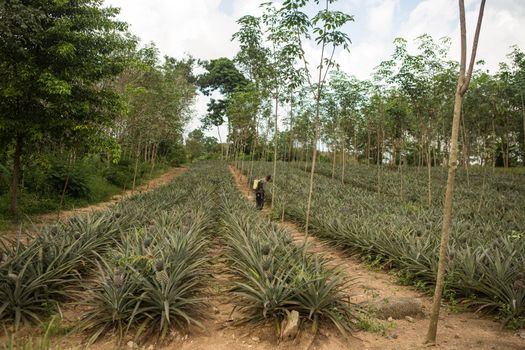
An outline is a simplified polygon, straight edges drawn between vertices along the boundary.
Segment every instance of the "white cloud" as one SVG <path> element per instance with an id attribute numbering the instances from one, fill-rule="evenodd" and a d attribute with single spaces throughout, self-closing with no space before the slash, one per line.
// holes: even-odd
<path id="1" fill-rule="evenodd" d="M 246 14 L 259 14 L 259 1 L 233 0 L 233 13 L 229 15 L 219 10 L 221 0 L 194 0 L 190 1 L 180 0 L 105 0 L 106 5 L 122 8 L 119 18 L 129 23 L 131 32 L 141 38 L 143 45 L 153 41 L 163 54 L 181 59 L 186 53 L 201 59 L 210 59 L 220 57 L 233 57 L 238 49 L 238 45 L 230 40 L 232 36 L 238 29 L 237 19 Z M 200 126 L 199 120 L 206 112 L 207 97 L 197 96 L 195 108 L 195 116 L 188 126 L 187 132 Z M 208 135 L 217 136 L 215 131 L 210 131 Z M 220 130 L 223 135 L 225 130 Z"/>
<path id="2" fill-rule="evenodd" d="M 105 0 L 107 4 L 122 8 L 120 18 L 131 24 L 130 31 L 141 38 L 144 43 L 154 41 L 162 53 L 179 58 L 188 53 L 198 58 L 209 59 L 224 56 L 233 58 L 239 45 L 231 41 L 231 36 L 239 29 L 235 21 L 245 14 L 260 15 L 259 0 L 228 0 L 228 13 L 221 11 L 221 0 Z M 409 9 L 406 0 L 340 0 L 334 7 L 356 16 L 356 21 L 346 27 L 353 42 L 350 54 L 338 51 L 336 58 L 343 70 L 360 78 L 368 78 L 374 67 L 390 56 L 393 50 L 392 42 L 395 37 L 402 36 L 412 43 L 413 39 L 425 33 L 432 35 L 435 39 L 445 36 L 452 37 L 450 58 L 459 60 L 459 39 L 458 6 L 457 0 L 422 0 Z M 504 60 L 510 46 L 515 44 L 525 49 L 525 37 L 522 33 L 525 26 L 525 0 L 496 0 L 487 2 L 477 58 L 485 60 L 489 69 L 496 70 L 499 62 Z M 467 35 L 471 43 L 480 0 L 467 0 Z M 196 115 L 189 127 L 190 130 L 200 125 L 198 121 L 206 112 L 207 99 L 201 96 L 196 100 Z M 305 48 L 313 69 L 318 62 L 320 49 L 311 43 Z"/>
<path id="3" fill-rule="evenodd" d="M 525 2 L 512 0 L 488 1 L 485 9 L 477 55 L 476 58 L 486 61 L 486 67 L 492 71 L 496 71 L 500 62 L 506 61 L 506 54 L 510 52 L 510 46 L 515 45 L 525 49 L 525 38 L 522 34 L 525 23 Z M 396 36 L 402 36 L 410 41 L 425 32 L 436 38 L 447 36 L 451 38 L 451 49 L 449 58 L 460 61 L 460 37 L 458 5 L 456 0 L 425 0 L 416 6 L 409 15 L 407 20 L 403 22 Z M 469 56 L 476 25 L 480 1 L 474 0 L 469 0 L 466 5 L 467 39 L 467 47 Z"/>
<path id="4" fill-rule="evenodd" d="M 163 0 L 151 0 L 147 1 L 133 0 L 106 0 L 106 3 L 121 8 L 121 17 L 131 24 L 130 30 L 141 38 L 143 42 L 155 41 L 163 54 L 167 54 L 176 57 L 181 57 L 188 52 L 197 57 L 206 59 L 223 55 L 230 56 L 237 49 L 237 45 L 229 40 L 235 29 L 236 25 L 229 16 L 218 10 L 220 0 L 169 1 Z"/>
<path id="5" fill-rule="evenodd" d="M 373 34 L 379 36 L 389 36 L 393 28 L 394 24 L 394 18 L 396 10 L 399 8 L 399 0 L 385 0 L 380 2 L 376 5 L 371 7 L 368 11 L 367 26 L 368 31 Z"/>

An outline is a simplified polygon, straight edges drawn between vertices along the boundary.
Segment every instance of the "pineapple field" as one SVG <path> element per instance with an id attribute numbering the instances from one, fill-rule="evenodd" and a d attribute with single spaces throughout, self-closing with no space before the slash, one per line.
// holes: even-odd
<path id="1" fill-rule="evenodd" d="M 44 323 L 55 315 L 61 315 L 66 310 L 81 310 L 80 316 L 69 319 L 67 328 L 82 339 L 78 345 L 92 345 L 103 339 L 114 339 L 115 347 L 132 339 L 138 343 L 151 342 L 162 344 L 172 338 L 174 330 L 202 332 L 206 330 L 203 320 L 209 317 L 209 286 L 212 282 L 210 244 L 217 239 L 224 245 L 225 270 L 221 272 L 228 276 L 227 295 L 238 310 L 240 317 L 230 320 L 236 325 L 271 325 L 277 339 L 282 332 L 283 320 L 293 311 L 298 313 L 300 322 L 308 324 L 316 330 L 323 325 L 335 327 L 343 337 L 349 334 L 357 316 L 348 298 L 348 279 L 338 270 L 328 266 L 324 260 L 293 244 L 288 232 L 253 210 L 252 205 L 237 191 L 225 163 L 198 163 L 170 184 L 159 190 L 133 196 L 107 211 L 71 218 L 64 222 L 44 227 L 34 240 L 19 239 L 2 241 L 0 273 L 1 320 L 9 334 L 24 334 L 24 329 Z M 18 343 L 10 344 L 14 347 L 22 346 Z"/>
<path id="2" fill-rule="evenodd" d="M 428 207 L 426 173 L 418 176 L 415 169 L 411 169 L 402 174 L 398 171 L 383 170 L 381 190 L 377 185 L 377 169 L 361 166 L 347 167 L 344 180 L 332 178 L 332 166 L 321 163 L 317 169 L 314 184 L 312 213 L 308 228 L 318 237 L 351 254 L 357 254 L 366 262 L 393 268 L 401 281 L 431 292 L 436 277 L 439 240 L 444 193 L 445 177 L 442 169 L 433 169 L 432 184 L 435 196 Z M 449 299 L 460 300 L 478 310 L 497 312 L 503 324 L 522 325 L 525 317 L 525 218 L 524 175 L 483 174 L 471 170 L 468 181 L 466 173 L 462 173 L 459 180 L 462 185 L 455 198 L 455 217 L 453 222 L 447 270 L 446 293 Z M 305 164 L 278 163 L 279 179 L 274 183 L 277 188 L 273 214 L 275 218 L 284 217 L 304 227 L 305 223 L 309 170 L 309 166 Z M 254 165 L 252 173 L 271 173 L 273 164 L 261 162 Z M 249 175 L 250 167 L 244 167 L 244 173 Z"/>
<path id="3" fill-rule="evenodd" d="M 4 328 L 5 348 L 60 348 L 79 347 L 110 348 L 122 346 L 211 348 L 220 343 L 239 349 L 251 344 L 262 350 L 278 346 L 285 348 L 315 343 L 324 348 L 343 348 L 378 343 L 373 337 L 389 340 L 395 321 L 382 320 L 370 304 L 357 303 L 356 271 L 346 267 L 358 264 L 351 256 L 360 256 L 364 264 L 376 272 L 361 268 L 358 273 L 367 284 L 370 278 L 384 279 L 377 268 L 394 271 L 398 284 L 414 285 L 423 293 L 429 292 L 435 277 L 439 209 L 415 205 L 411 199 L 370 190 L 323 175 L 322 166 L 315 178 L 316 192 L 309 231 L 328 245 L 315 250 L 282 222 L 294 222 L 302 232 L 304 223 L 307 178 L 303 164 L 278 164 L 279 175 L 274 208 L 262 213 L 241 192 L 239 186 L 248 187 L 249 178 L 231 174 L 226 162 L 198 162 L 167 185 L 126 199 L 106 211 L 72 217 L 64 221 L 44 227 L 31 239 L 20 234 L 18 239 L 2 239 L 0 274 L 0 318 Z M 504 226 L 499 219 L 509 210 L 518 210 L 523 202 L 494 211 L 482 223 L 469 218 L 478 205 L 463 208 L 454 225 L 447 276 L 446 295 L 448 302 L 466 307 L 462 311 L 481 310 L 504 326 L 518 327 L 524 316 L 523 275 L 524 251 L 521 222 L 509 222 Z M 242 167 L 246 173 L 263 174 L 271 169 L 272 163 L 255 162 L 252 167 Z M 295 313 L 299 329 L 289 334 L 289 321 Z M 395 285 L 388 280 L 383 288 L 387 299 Z M 495 196 L 488 179 L 486 193 Z M 355 334 L 366 342 L 351 340 Z M 416 292 L 409 292 L 412 298 L 420 298 Z M 326 255 L 332 249 L 338 257 Z M 517 338 L 508 349 L 520 343 Z M 469 203 L 466 197 L 457 203 Z M 483 216 L 491 211 L 484 207 Z"/>
<path id="4" fill-rule="evenodd" d="M 440 349 L 525 350 L 525 50 L 525 38 L 517 28 L 525 27 L 525 1 L 401 0 L 347 1 L 328 0 L 198 1 L 57 0 L 51 1 L 1 0 L 0 9 L 0 350 L 31 349 L 331 350 L 335 349 L 398 350 Z"/>

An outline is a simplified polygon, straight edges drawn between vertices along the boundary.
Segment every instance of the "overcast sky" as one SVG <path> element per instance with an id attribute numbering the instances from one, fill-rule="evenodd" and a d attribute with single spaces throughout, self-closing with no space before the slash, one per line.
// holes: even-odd
<path id="1" fill-rule="evenodd" d="M 260 0 L 105 0 L 105 4 L 121 8 L 120 19 L 129 23 L 131 32 L 141 38 L 143 43 L 155 42 L 162 54 L 180 58 L 187 54 L 203 59 L 210 59 L 220 57 L 233 57 L 237 51 L 238 45 L 230 40 L 232 35 L 238 30 L 237 19 L 246 14 L 258 15 Z M 430 34 L 437 39 L 444 36 L 452 37 L 451 58 L 459 60 L 459 28 L 457 0 L 339 0 L 336 4 L 336 8 L 354 16 L 355 22 L 349 24 L 344 28 L 352 40 L 350 52 L 339 53 L 336 58 L 342 70 L 359 78 L 368 78 L 374 67 L 392 54 L 394 37 L 403 37 L 410 41 L 424 33 Z M 488 0 L 486 6 L 477 59 L 485 60 L 487 69 L 495 71 L 500 61 L 505 61 L 511 45 L 517 45 L 525 50 L 525 0 Z M 466 0 L 467 14 L 467 36 L 471 42 L 480 0 Z M 206 111 L 206 98 L 199 96 L 196 103 L 194 121 L 188 126 L 190 130 L 199 126 L 198 120 Z M 313 56 L 318 49 L 311 43 L 306 52 Z"/>

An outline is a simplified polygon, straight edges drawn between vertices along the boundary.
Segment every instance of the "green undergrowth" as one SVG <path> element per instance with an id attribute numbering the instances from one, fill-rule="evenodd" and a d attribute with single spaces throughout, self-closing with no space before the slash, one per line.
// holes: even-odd
<path id="1" fill-rule="evenodd" d="M 61 208 L 61 195 L 65 182 L 65 175 L 63 171 L 56 173 L 52 181 L 48 175 L 40 175 L 25 181 L 37 181 L 41 185 L 21 186 L 18 198 L 18 214 L 14 215 L 10 212 L 11 199 L 9 192 L 0 193 L 0 237 L 2 231 L 13 230 L 31 223 L 36 215 L 56 212 L 60 209 L 65 210 L 83 207 L 107 201 L 113 196 L 131 188 L 133 176 L 133 168 L 128 166 L 114 165 L 106 169 L 93 169 L 86 165 L 79 166 L 79 170 L 70 176 L 68 180 L 69 185 Z M 150 164 L 143 164 L 137 178 L 136 187 L 158 176 L 168 170 L 169 166 L 160 163 L 152 170 Z M 77 177 L 75 182 L 75 173 Z"/>

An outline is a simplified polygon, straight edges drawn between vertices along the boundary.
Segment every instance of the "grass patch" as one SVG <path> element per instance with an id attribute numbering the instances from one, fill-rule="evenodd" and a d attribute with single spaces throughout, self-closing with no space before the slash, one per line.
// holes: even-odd
<path id="1" fill-rule="evenodd" d="M 33 217 L 42 214 L 52 213 L 58 211 L 60 207 L 60 193 L 46 192 L 37 192 L 31 191 L 27 188 L 22 188 L 19 190 L 18 203 L 19 214 L 15 215 L 10 213 L 10 206 L 11 200 L 9 191 L 0 195 L 0 237 L 4 231 L 13 231 L 20 227 L 31 223 Z M 98 171 L 86 175 L 86 185 L 89 191 L 89 196 L 82 198 L 77 198 L 66 195 L 61 209 L 66 210 L 83 207 L 98 203 L 107 201 L 113 196 L 131 188 L 131 184 L 129 187 L 120 187 L 107 180 L 102 171 Z M 142 166 L 143 170 L 135 182 L 137 187 L 160 175 L 167 171 L 170 167 L 164 164 L 157 164 L 153 170 L 149 167 Z M 130 174 L 132 179 L 133 173 Z"/>
<path id="2" fill-rule="evenodd" d="M 373 318 L 367 315 L 360 315 L 357 319 L 355 325 L 356 328 L 360 330 L 377 334 L 384 336 L 386 335 L 387 328 L 384 324 Z"/>

